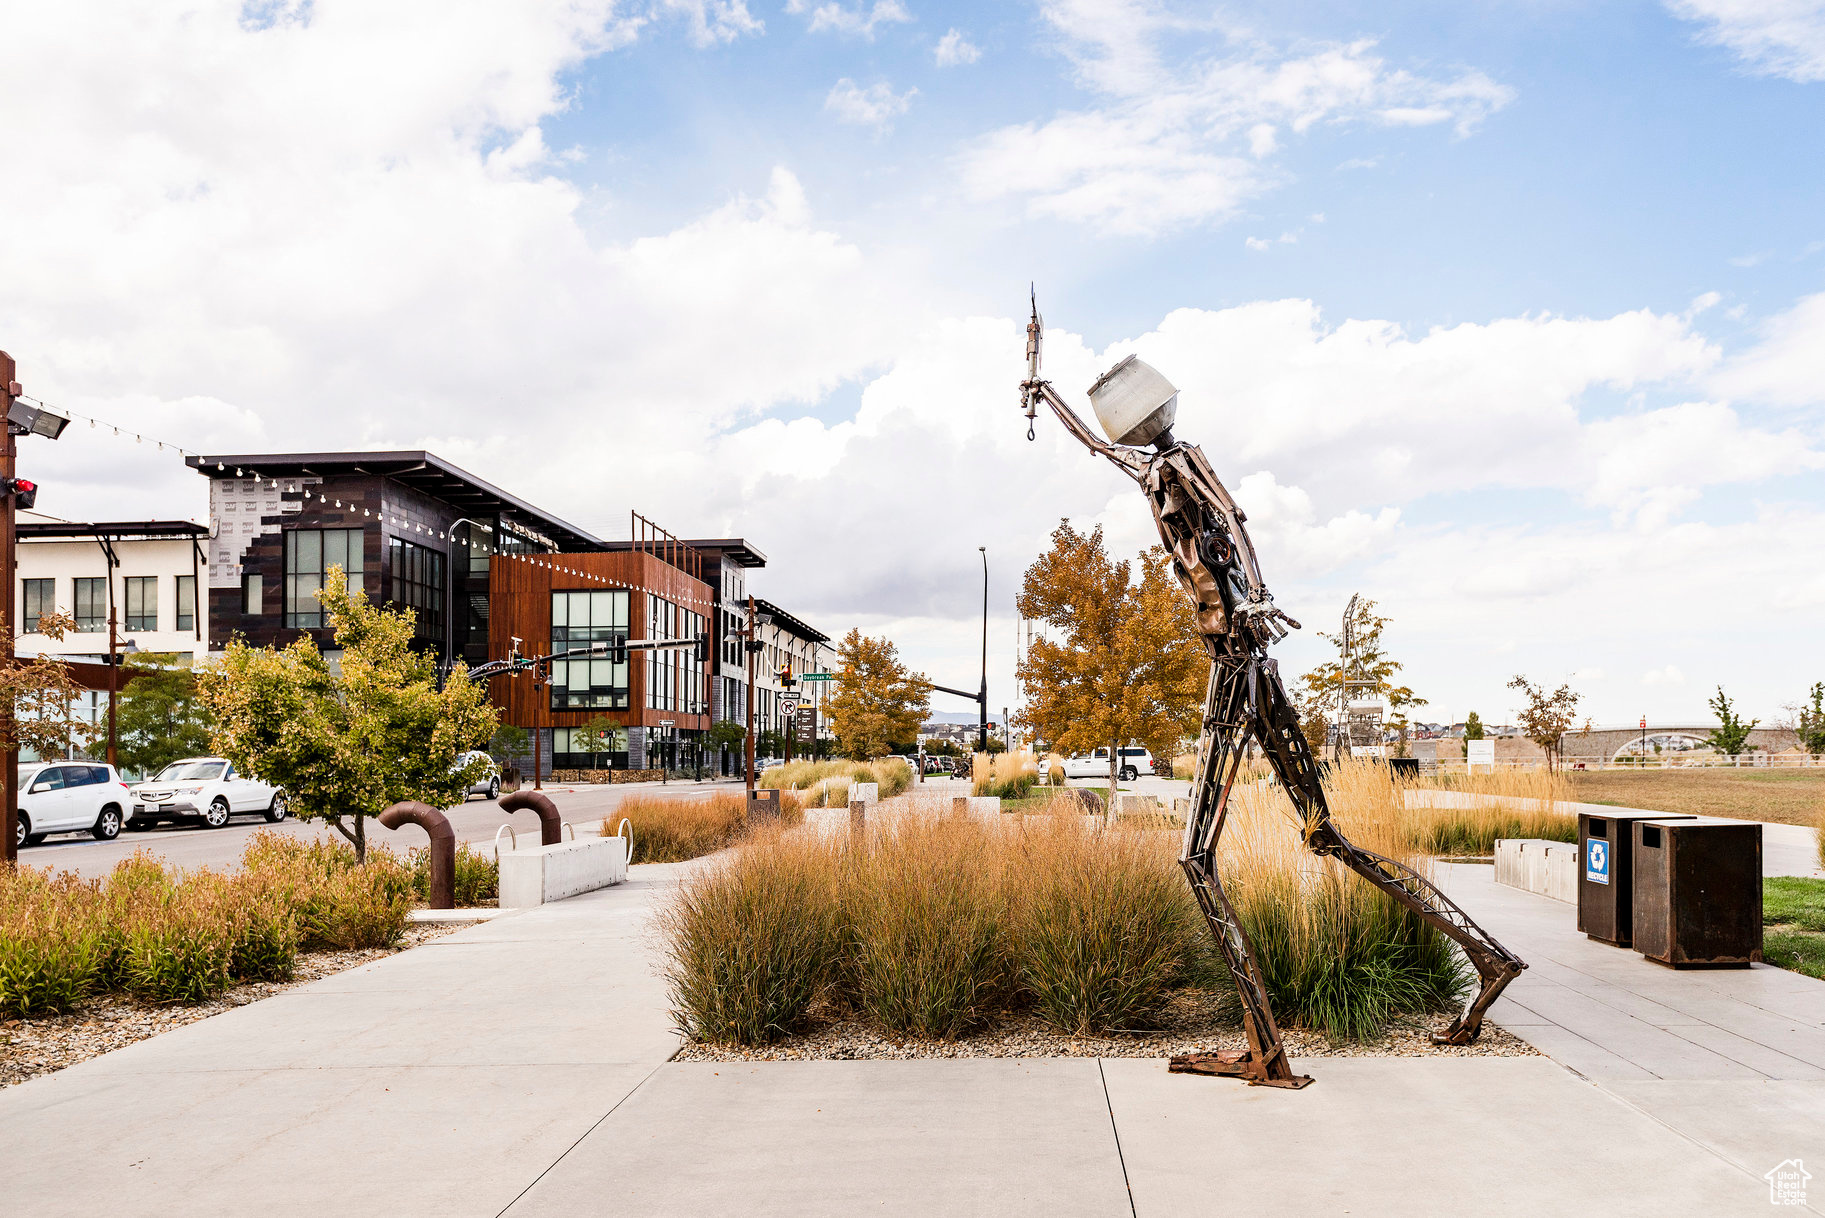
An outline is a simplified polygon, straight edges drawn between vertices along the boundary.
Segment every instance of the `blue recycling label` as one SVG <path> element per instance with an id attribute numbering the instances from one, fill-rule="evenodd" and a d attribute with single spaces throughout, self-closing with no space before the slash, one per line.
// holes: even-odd
<path id="1" fill-rule="evenodd" d="M 1587 881 L 1606 885 L 1610 883 L 1609 869 L 1610 865 L 1609 843 L 1603 840 L 1591 839 L 1586 841 L 1586 868 L 1585 873 Z"/>

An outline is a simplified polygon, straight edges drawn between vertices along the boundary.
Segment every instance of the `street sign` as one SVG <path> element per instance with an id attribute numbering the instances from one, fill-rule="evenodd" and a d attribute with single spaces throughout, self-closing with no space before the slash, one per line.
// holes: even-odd
<path id="1" fill-rule="evenodd" d="M 800 706 L 795 713 L 793 727 L 795 741 L 802 745 L 813 745 L 816 741 L 816 708 L 809 706 Z"/>
<path id="2" fill-rule="evenodd" d="M 657 722 L 659 726 L 670 728 L 675 726 L 676 721 L 672 719 L 662 719 Z"/>
<path id="3" fill-rule="evenodd" d="M 805 673 L 800 675 L 798 679 L 802 681 L 832 681 L 837 679 L 837 675 L 829 673 Z"/>

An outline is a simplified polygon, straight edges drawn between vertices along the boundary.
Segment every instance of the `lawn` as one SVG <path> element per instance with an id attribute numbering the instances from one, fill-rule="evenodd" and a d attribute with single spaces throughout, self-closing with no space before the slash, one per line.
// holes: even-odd
<path id="1" fill-rule="evenodd" d="M 1690 768 L 1640 771 L 1614 770 L 1565 772 L 1577 801 L 1660 811 L 1719 816 L 1813 826 L 1825 816 L 1825 768 L 1782 770 Z"/>
<path id="2" fill-rule="evenodd" d="M 1774 877 L 1764 880 L 1764 956 L 1767 963 L 1825 980 L 1825 880 L 1799 877 Z"/>

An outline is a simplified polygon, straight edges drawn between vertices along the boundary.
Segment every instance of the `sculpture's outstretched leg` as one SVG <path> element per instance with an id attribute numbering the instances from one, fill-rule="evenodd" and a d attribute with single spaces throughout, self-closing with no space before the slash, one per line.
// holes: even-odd
<path id="1" fill-rule="evenodd" d="M 1268 756 L 1303 819 L 1306 844 L 1316 854 L 1336 858 L 1458 944 L 1479 974 L 1480 988 L 1445 1033 L 1433 1036 L 1436 1043 L 1468 1044 L 1479 1036 L 1483 1015 L 1505 987 L 1528 966 L 1486 932 L 1431 881 L 1403 863 L 1358 846 L 1348 840 L 1332 820 L 1310 751 L 1271 660 L 1253 666 L 1256 730 Z"/>
<path id="2" fill-rule="evenodd" d="M 1252 726 L 1249 683 L 1251 661 L 1221 654 L 1212 667 L 1181 864 L 1230 972 L 1241 1001 L 1244 1029 L 1250 1049 L 1237 1053 L 1199 1053 L 1173 1057 L 1170 1070 L 1241 1077 L 1252 1084 L 1296 1088 L 1310 1084 L 1310 1077 L 1293 1074 L 1273 1016 L 1266 986 L 1247 937 L 1225 893 L 1217 869 L 1217 844 L 1226 818 L 1227 802 Z"/>

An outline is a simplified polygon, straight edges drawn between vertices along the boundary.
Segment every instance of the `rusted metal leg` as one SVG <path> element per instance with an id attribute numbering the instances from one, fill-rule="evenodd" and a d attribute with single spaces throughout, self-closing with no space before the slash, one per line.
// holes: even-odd
<path id="1" fill-rule="evenodd" d="M 541 792 L 532 790 L 519 790 L 499 799 L 499 808 L 508 813 L 523 809 L 529 809 L 535 812 L 540 821 L 541 845 L 559 844 L 561 837 L 561 818 L 554 802 Z"/>
<path id="2" fill-rule="evenodd" d="M 426 829 L 429 840 L 429 880 L 428 907 L 434 909 L 455 909 L 454 890 L 454 833 L 444 813 L 426 804 L 416 801 L 401 801 L 388 807 L 378 817 L 381 824 L 388 829 L 397 829 L 410 822 Z"/>

